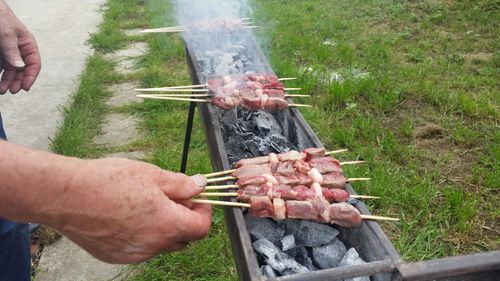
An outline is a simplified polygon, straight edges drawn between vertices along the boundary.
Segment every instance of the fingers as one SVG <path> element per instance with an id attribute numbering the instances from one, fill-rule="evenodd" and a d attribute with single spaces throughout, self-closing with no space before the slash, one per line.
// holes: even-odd
<path id="1" fill-rule="evenodd" d="M 21 84 L 24 76 L 24 72 L 22 71 L 17 71 L 17 73 L 14 79 L 11 83 L 9 89 L 9 91 L 13 94 L 14 94 L 18 93 L 21 89 Z"/>
<path id="2" fill-rule="evenodd" d="M 0 82 L 0 94 L 5 94 L 9 89 L 12 82 L 13 82 L 17 75 L 17 70 L 13 68 L 9 67 L 8 67 L 6 68 L 5 68 L 2 76 Z"/>
<path id="3" fill-rule="evenodd" d="M 208 204 L 201 204 L 197 203 L 193 205 L 191 210 L 181 205 L 176 204 L 174 212 L 179 218 L 179 222 L 177 225 L 181 230 L 183 234 L 183 241 L 192 241 L 199 240 L 207 236 L 211 226 L 212 218 L 212 207 Z"/>
<path id="4" fill-rule="evenodd" d="M 18 43 L 18 38 L 15 32 L 13 32 L 5 35 L 0 42 L 0 53 L 2 53 L 4 60 L 10 65 L 15 68 L 24 68 L 25 64 L 21 56 L 21 55 Z"/>
<path id="5" fill-rule="evenodd" d="M 190 177 L 185 175 L 181 173 L 174 173 L 163 171 L 158 180 L 158 183 L 163 192 L 172 200 L 177 201 L 181 201 L 190 199 L 203 191 L 206 185 L 206 178 L 201 175 L 197 175 Z"/>
<path id="6" fill-rule="evenodd" d="M 24 70 L 24 74 L 21 86 L 22 89 L 28 92 L 36 80 L 40 72 L 41 68 L 41 60 L 38 48 L 36 41 L 33 36 L 29 32 L 26 35 L 20 38 L 19 43 L 19 48 L 23 59 L 26 65 Z"/>

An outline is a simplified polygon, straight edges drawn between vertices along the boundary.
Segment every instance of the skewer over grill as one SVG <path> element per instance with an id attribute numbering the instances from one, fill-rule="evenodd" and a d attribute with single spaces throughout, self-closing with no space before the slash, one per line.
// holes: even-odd
<path id="1" fill-rule="evenodd" d="M 294 218 L 312 220 L 328 223 L 334 223 L 347 227 L 358 227 L 361 223 L 362 216 L 356 208 L 345 202 L 352 198 L 374 199 L 379 197 L 367 196 L 351 196 L 343 189 L 347 180 L 342 174 L 341 165 L 347 163 L 351 164 L 363 162 L 361 161 L 353 161 L 341 163 L 337 160 L 327 156 L 324 148 L 309 148 L 302 152 L 292 151 L 280 154 L 271 154 L 267 156 L 243 159 L 236 163 L 236 169 L 222 172 L 233 175 L 220 178 L 207 180 L 210 182 L 237 179 L 236 185 L 227 185 L 231 188 L 238 188 L 237 192 L 225 193 L 203 193 L 199 196 L 211 196 L 234 197 L 241 202 L 213 201 L 196 201 L 232 206 L 249 208 L 252 215 L 260 217 L 270 217 L 276 219 Z M 214 187 L 208 186 L 205 190 L 224 189 L 225 186 Z M 385 218 L 389 220 L 398 220 L 390 218 Z M 223 175 L 220 171 L 217 175 Z M 359 181 L 365 178 L 358 178 Z"/>
<path id="2" fill-rule="evenodd" d="M 240 31 L 246 29 L 250 29 L 258 27 L 258 26 L 253 25 L 253 21 L 249 18 L 229 17 L 221 17 L 219 18 L 211 18 L 191 23 L 186 25 L 182 25 L 166 27 L 159 28 L 147 29 L 140 31 L 143 33 L 164 33 L 187 32 L 201 32 L 205 33 L 214 32 L 231 32 Z"/>
<path id="3" fill-rule="evenodd" d="M 186 86 L 179 86 L 156 88 L 136 89 L 136 91 L 145 92 L 169 92 L 169 94 L 158 94 L 154 95 L 146 94 L 136 95 L 140 98 L 150 99 L 171 100 L 210 103 L 224 110 L 229 110 L 235 107 L 240 106 L 248 110 L 266 110 L 270 111 L 281 110 L 291 107 L 309 107 L 309 105 L 299 104 L 291 104 L 285 99 L 291 97 L 309 97 L 308 95 L 294 94 L 287 94 L 286 91 L 297 90 L 301 88 L 286 88 L 277 76 L 270 74 L 260 74 L 250 74 L 228 75 L 213 77 L 208 79 L 207 84 Z M 174 92 L 182 92 L 201 93 L 199 94 L 171 94 Z"/>

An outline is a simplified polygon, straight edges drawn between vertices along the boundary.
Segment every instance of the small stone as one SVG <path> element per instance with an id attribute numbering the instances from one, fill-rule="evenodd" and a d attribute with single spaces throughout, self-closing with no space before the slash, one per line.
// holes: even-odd
<path id="1" fill-rule="evenodd" d="M 261 267 L 262 274 L 268 278 L 273 278 L 278 277 L 276 273 L 271 266 L 267 265 L 265 265 Z"/>
<path id="2" fill-rule="evenodd" d="M 324 269 L 337 267 L 345 255 L 346 253 L 346 247 L 339 239 L 335 239 L 332 243 L 325 246 L 312 248 L 312 254 L 313 260 L 316 266 L 321 269 Z"/>
<path id="3" fill-rule="evenodd" d="M 264 218 L 258 218 L 254 217 L 249 214 L 245 214 L 245 222 L 246 220 L 248 230 L 253 240 L 257 240 L 263 238 L 268 240 L 273 243 L 275 243 L 281 239 L 284 235 L 285 231 L 279 225 L 268 219 Z"/>
<path id="4" fill-rule="evenodd" d="M 338 230 L 328 225 L 323 224 L 314 222 L 299 220 L 286 220 L 286 233 L 294 235 L 296 244 L 311 247 L 317 247 L 323 245 L 329 244 L 339 234 Z"/>
<path id="5" fill-rule="evenodd" d="M 350 248 L 346 253 L 343 258 L 338 265 L 339 267 L 357 265 L 364 264 L 366 263 L 359 255 L 355 248 Z M 359 277 L 348 279 L 343 280 L 345 281 L 370 281 L 370 277 L 368 276 L 362 276 L 364 277 Z"/>
<path id="6" fill-rule="evenodd" d="M 281 247 L 282 251 L 287 251 L 296 247 L 295 241 L 295 237 L 292 235 L 285 235 L 281 240 Z"/>

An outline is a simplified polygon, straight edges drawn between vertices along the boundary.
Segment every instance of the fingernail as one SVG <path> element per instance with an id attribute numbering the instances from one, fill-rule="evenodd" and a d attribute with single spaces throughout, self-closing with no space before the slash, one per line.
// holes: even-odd
<path id="1" fill-rule="evenodd" d="M 207 180 L 205 176 L 198 174 L 190 177 L 195 182 L 197 186 L 201 187 L 205 187 L 207 184 Z"/>
<path id="2" fill-rule="evenodd" d="M 25 66 L 25 65 L 24 61 L 17 59 L 16 61 L 15 59 L 14 65 L 15 63 L 14 67 L 19 68 L 24 68 Z"/>

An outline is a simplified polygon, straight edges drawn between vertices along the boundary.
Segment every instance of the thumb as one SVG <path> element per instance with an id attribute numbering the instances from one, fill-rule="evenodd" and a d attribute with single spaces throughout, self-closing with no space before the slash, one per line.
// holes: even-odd
<path id="1" fill-rule="evenodd" d="M 205 188 L 206 184 L 206 178 L 201 175 L 197 175 L 190 177 L 184 174 L 180 173 L 169 173 L 168 175 L 169 179 L 163 184 L 160 187 L 165 194 L 172 200 L 177 201 L 181 201 L 185 200 L 190 199 L 195 196 L 202 192 Z"/>
<path id="2" fill-rule="evenodd" d="M 8 36 L 2 40 L 0 40 L 0 52 L 3 56 L 4 60 L 11 66 L 17 68 L 24 68 L 25 64 L 21 56 L 18 44 L 18 40 L 17 36 L 14 35 L 16 34 L 8 35 Z"/>

